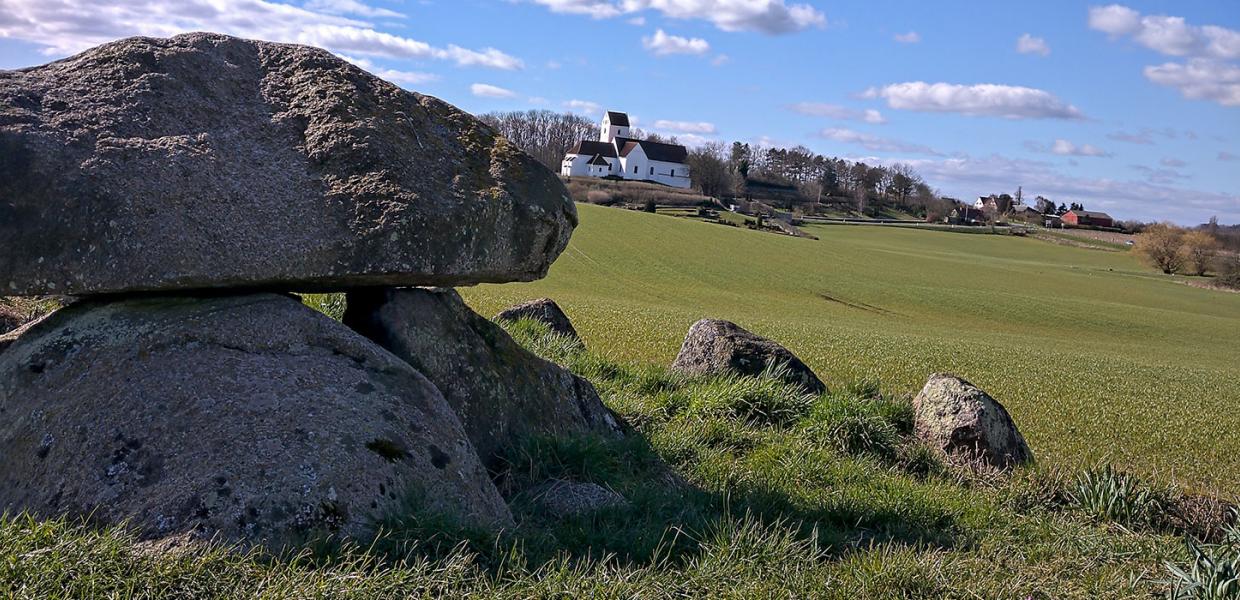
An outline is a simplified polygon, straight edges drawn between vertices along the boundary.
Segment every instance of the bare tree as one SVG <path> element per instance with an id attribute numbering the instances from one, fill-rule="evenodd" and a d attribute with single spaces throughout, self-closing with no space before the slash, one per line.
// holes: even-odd
<path id="1" fill-rule="evenodd" d="M 1185 234 L 1182 239 L 1184 255 L 1188 266 L 1192 269 L 1192 273 L 1202 277 L 1209 270 L 1217 252 L 1218 244 L 1217 239 L 1205 230 L 1194 230 Z"/>
<path id="2" fill-rule="evenodd" d="M 693 185 L 699 189 L 703 195 L 716 197 L 729 193 L 731 189 L 732 179 L 727 163 L 728 151 L 726 146 L 720 142 L 709 142 L 690 151 L 686 160 L 690 168 L 690 175 Z"/>
<path id="3" fill-rule="evenodd" d="M 523 112 L 511 112 L 491 113 L 480 116 L 482 120 L 497 130 L 502 135 L 552 170 L 557 172 L 566 152 L 579 141 L 597 139 L 598 125 L 589 119 L 579 115 L 541 110 L 532 110 Z"/>
<path id="4" fill-rule="evenodd" d="M 1171 223 L 1151 224 L 1138 239 L 1136 244 L 1135 249 L 1146 261 L 1166 274 L 1174 274 L 1182 268 L 1185 257 L 1182 251 L 1183 243 L 1183 232 Z"/>

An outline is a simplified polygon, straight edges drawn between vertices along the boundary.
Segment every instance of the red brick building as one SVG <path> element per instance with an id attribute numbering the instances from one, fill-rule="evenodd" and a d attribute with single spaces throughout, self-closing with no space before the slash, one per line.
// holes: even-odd
<path id="1" fill-rule="evenodd" d="M 1114 227 L 1114 220 L 1106 213 L 1094 211 L 1072 210 L 1062 215 L 1062 221 L 1065 225 L 1099 227 Z"/>

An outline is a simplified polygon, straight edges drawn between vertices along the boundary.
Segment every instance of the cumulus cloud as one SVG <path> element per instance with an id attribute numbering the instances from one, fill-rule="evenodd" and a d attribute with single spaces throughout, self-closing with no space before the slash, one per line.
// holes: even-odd
<path id="1" fill-rule="evenodd" d="M 679 54 L 701 55 L 710 51 L 710 45 L 706 40 L 699 38 L 687 38 L 668 34 L 661 29 L 657 29 L 653 36 L 642 37 L 642 46 L 657 56 L 665 56 Z"/>
<path id="2" fill-rule="evenodd" d="M 1167 62 L 1161 65 L 1145 67 L 1144 74 L 1149 80 L 1160 85 L 1177 88 L 1185 98 L 1214 101 L 1223 106 L 1240 106 L 1240 66 L 1216 60 L 1201 58 L 1194 58 L 1184 63 Z"/>
<path id="3" fill-rule="evenodd" d="M 378 67 L 371 61 L 363 58 L 337 54 L 341 58 L 362 68 L 381 78 L 404 87 L 424 84 L 438 80 L 439 76 L 435 74 L 415 71 L 408 71 Z"/>
<path id="4" fill-rule="evenodd" d="M 1091 8 L 1089 12 L 1089 27 L 1108 34 L 1112 39 L 1128 38 L 1145 47 L 1164 55 L 1185 58 L 1185 62 L 1169 62 L 1145 67 L 1143 74 L 1153 83 L 1178 89 L 1185 98 L 1211 101 L 1227 106 L 1240 106 L 1240 67 L 1234 61 L 1240 60 L 1240 31 L 1214 25 L 1192 25 L 1182 17 L 1162 15 L 1143 15 L 1133 9 L 1117 4 Z"/>
<path id="5" fill-rule="evenodd" d="M 895 152 L 939 155 L 940 153 L 927 146 L 881 137 L 866 133 L 844 128 L 829 128 L 819 131 L 818 137 L 842 143 L 858 145 L 868 150 L 878 152 Z"/>
<path id="6" fill-rule="evenodd" d="M 884 98 L 889 108 L 927 112 L 949 112 L 972 116 L 993 116 L 1014 119 L 1079 119 L 1084 117 L 1081 111 L 1046 91 L 1027 87 L 993 84 L 966 85 L 946 83 L 929 83 L 919 81 L 892 84 L 877 88 L 871 88 L 862 94 L 865 98 Z"/>
<path id="7" fill-rule="evenodd" d="M 601 115 L 603 109 L 601 105 L 595 102 L 576 99 L 572 99 L 563 103 L 564 108 L 572 112 L 593 116 Z"/>
<path id="8" fill-rule="evenodd" d="M 884 124 L 886 120 L 879 110 L 871 109 L 858 110 L 839 105 L 824 103 L 802 102 L 788 106 L 789 110 L 803 115 L 843 120 L 859 121 L 874 124 Z"/>
<path id="9" fill-rule="evenodd" d="M 704 134 L 708 135 L 716 133 L 717 129 L 713 123 L 705 122 L 695 122 L 664 120 L 656 120 L 654 124 L 654 128 L 660 130 L 680 133 L 693 134 Z"/>
<path id="10" fill-rule="evenodd" d="M 1050 153 L 1065 156 L 1104 157 L 1110 157 L 1112 154 L 1090 144 L 1084 144 L 1078 145 L 1065 139 L 1057 139 L 1049 145 L 1031 141 L 1024 143 L 1025 147 L 1033 151 L 1038 152 Z"/>
<path id="11" fill-rule="evenodd" d="M 309 0 L 303 5 L 308 9 L 333 14 L 349 14 L 367 17 L 392 18 L 405 18 L 404 14 L 388 9 L 370 6 L 357 0 Z"/>
<path id="12" fill-rule="evenodd" d="M 478 97 L 505 99 L 514 98 L 517 94 L 510 90 L 500 87 L 488 84 L 480 83 L 473 83 L 470 87 L 471 94 Z"/>
<path id="13" fill-rule="evenodd" d="M 1033 36 L 1027 33 L 1023 33 L 1017 40 L 1016 49 L 1019 53 L 1026 54 L 1037 54 L 1043 56 L 1048 56 L 1051 52 L 1050 47 L 1043 38 Z"/>
<path id="14" fill-rule="evenodd" d="M 910 31 L 910 32 L 894 35 L 893 39 L 897 42 L 905 44 L 912 44 L 920 42 L 921 38 L 920 34 L 915 31 Z"/>
<path id="15" fill-rule="evenodd" d="M 430 59 L 450 61 L 462 66 L 481 66 L 508 70 L 522 68 L 521 60 L 493 48 L 469 49 L 454 45 L 439 47 L 418 40 L 377 31 L 371 23 L 351 16 L 262 0 L 184 0 L 174 3 L 157 0 L 120 0 L 110 3 L 107 10 L 100 10 L 95 0 L 4 0 L 0 14 L 0 38 L 19 39 L 39 45 L 48 56 L 63 56 L 121 37 L 144 35 L 163 37 L 193 31 L 213 31 L 256 39 L 317 45 L 339 53 L 403 59 Z M 342 3 L 357 13 L 362 3 Z"/>
<path id="16" fill-rule="evenodd" d="M 788 4 L 785 0 L 532 0 L 533 2 L 547 7 L 554 12 L 585 15 L 598 19 L 608 18 L 650 10 L 656 11 L 669 18 L 681 19 L 704 20 L 725 31 L 755 31 L 770 34 L 782 34 L 826 25 L 826 16 L 809 4 L 799 3 Z"/>

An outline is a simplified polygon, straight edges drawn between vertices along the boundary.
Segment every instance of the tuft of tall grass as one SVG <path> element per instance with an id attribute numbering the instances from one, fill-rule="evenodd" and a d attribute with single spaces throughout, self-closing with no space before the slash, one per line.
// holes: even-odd
<path id="1" fill-rule="evenodd" d="M 1113 522 L 1128 526 L 1158 527 L 1164 519 L 1169 502 L 1166 494 L 1149 486 L 1134 475 L 1122 472 L 1109 465 L 1092 468 L 1078 474 L 1068 494 L 1072 504 L 1078 509 L 1099 520 Z"/>
<path id="2" fill-rule="evenodd" d="M 1165 583 L 1169 586 L 1167 597 L 1173 600 L 1234 600 L 1240 598 L 1240 513 L 1233 509 L 1232 522 L 1226 529 L 1223 541 L 1216 544 L 1204 544 L 1189 537 L 1186 541 L 1190 555 L 1189 564 L 1182 566 L 1169 562 L 1165 565 L 1172 578 Z"/>

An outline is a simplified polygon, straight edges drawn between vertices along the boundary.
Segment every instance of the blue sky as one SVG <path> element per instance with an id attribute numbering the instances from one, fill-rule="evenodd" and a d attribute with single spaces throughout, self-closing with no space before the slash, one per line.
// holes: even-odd
<path id="1" fill-rule="evenodd" d="M 806 146 L 820 153 L 875 163 L 909 162 L 943 193 L 960 198 L 1023 189 L 1028 199 L 1039 194 L 1129 218 L 1197 223 L 1217 214 L 1222 222 L 1240 223 L 1240 2 L 989 2 L 732 0 L 260 0 L 0 0 L 0 69 L 44 63 L 113 38 L 201 30 L 323 46 L 406 88 L 437 96 L 473 112 L 541 108 L 596 115 L 603 108 L 628 111 L 643 129 L 676 135 L 689 144 L 710 140 Z"/>

